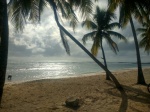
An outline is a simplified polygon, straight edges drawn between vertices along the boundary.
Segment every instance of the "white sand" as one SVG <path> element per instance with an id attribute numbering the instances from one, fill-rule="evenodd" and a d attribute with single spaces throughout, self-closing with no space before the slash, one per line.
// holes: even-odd
<path id="1" fill-rule="evenodd" d="M 113 82 L 111 81 L 106 81 L 104 75 L 95 74 L 94 76 L 87 76 L 74 78 L 60 79 L 51 80 L 51 79 L 46 80 L 42 80 L 29 82 L 17 84 L 5 84 L 3 100 L 2 101 L 2 107 L 0 110 L 0 112 L 77 112 L 118 112 L 120 105 L 122 100 L 120 92 L 116 89 Z M 150 112 L 150 93 L 148 93 L 146 86 L 137 85 L 136 83 L 137 77 L 137 72 L 134 68 L 133 70 L 127 70 L 114 72 L 115 75 L 120 83 L 127 86 L 125 90 L 128 98 L 127 112 Z M 67 98 L 72 96 L 80 99 L 80 103 L 81 107 L 76 110 L 71 109 L 64 106 L 64 103 Z M 146 68 L 142 71 L 144 71 L 144 75 L 147 83 L 150 83 L 150 68 Z M 135 90 L 132 89 L 134 88 Z M 126 105 L 125 103 L 124 106 Z"/>

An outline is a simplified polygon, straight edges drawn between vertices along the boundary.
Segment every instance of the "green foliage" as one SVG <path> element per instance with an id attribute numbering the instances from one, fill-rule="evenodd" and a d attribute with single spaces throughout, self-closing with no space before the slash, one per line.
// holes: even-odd
<path id="1" fill-rule="evenodd" d="M 70 25 L 73 29 L 74 30 L 77 24 L 78 20 L 74 11 L 74 9 L 79 9 L 81 12 L 82 16 L 84 19 L 89 18 L 92 13 L 92 6 L 93 4 L 91 0 L 54 0 L 56 1 L 50 0 L 10 0 L 9 5 L 8 3 L 9 15 L 11 18 L 12 23 L 13 23 L 16 30 L 17 31 L 23 31 L 25 25 L 27 20 L 32 22 L 35 23 L 40 21 L 40 18 L 41 14 L 45 7 L 51 7 L 53 11 L 53 5 L 56 9 L 56 10 L 60 12 L 62 17 L 70 21 Z M 66 40 L 65 35 L 60 29 L 60 34 L 62 41 L 67 53 L 70 54 L 70 51 L 69 46 L 67 42 L 67 38 Z"/>
<path id="2" fill-rule="evenodd" d="M 8 7 L 9 7 L 9 14 L 14 25 L 17 31 L 22 31 L 24 27 L 25 23 L 26 25 L 26 20 L 29 20 L 33 22 L 36 22 L 40 20 L 40 17 L 43 10 L 45 6 L 51 7 L 53 0 L 10 0 Z M 92 13 L 92 8 L 93 4 L 91 0 L 67 0 L 69 1 L 63 0 L 55 0 L 54 2 L 58 12 L 59 10 L 60 12 L 62 17 L 70 21 L 70 26 L 74 29 L 76 27 L 78 20 L 74 11 L 74 9 L 79 9 L 84 19 L 89 18 Z"/>
<path id="3" fill-rule="evenodd" d="M 40 13 L 43 11 L 43 7 L 46 6 L 47 2 L 43 0 L 10 0 L 9 5 L 8 3 L 9 14 L 10 18 L 11 16 L 12 24 L 13 22 L 16 29 L 16 31 L 22 31 L 24 27 L 25 23 L 26 25 L 26 20 L 29 20 L 33 22 L 34 23 L 38 21 L 39 21 L 40 17 Z"/>
<path id="4" fill-rule="evenodd" d="M 109 10 L 113 12 L 119 7 L 119 12 L 120 10 L 119 15 L 120 15 L 119 22 L 123 28 L 124 27 L 125 27 L 129 21 L 129 20 L 132 14 L 139 22 L 141 22 L 142 24 L 143 18 L 142 13 L 143 15 L 143 10 L 149 10 L 150 2 L 149 0 L 114 0 L 116 1 L 112 0 L 108 0 L 108 2 Z"/>
<path id="5" fill-rule="evenodd" d="M 150 21 L 148 22 L 147 20 L 147 24 L 145 21 L 143 24 L 143 28 L 138 28 L 137 31 L 141 33 L 140 38 L 141 36 L 141 42 L 140 40 L 139 45 L 142 49 L 143 47 L 148 54 L 150 53 Z"/>
<path id="6" fill-rule="evenodd" d="M 113 41 L 113 37 L 116 37 L 125 41 L 126 42 L 127 42 L 126 38 L 122 35 L 114 31 L 113 30 L 112 32 L 113 28 L 117 27 L 120 28 L 120 24 L 116 22 L 112 23 L 111 22 L 116 18 L 115 14 L 109 11 L 104 9 L 100 9 L 99 7 L 96 7 L 96 12 L 93 17 L 93 21 L 91 20 L 89 20 L 83 21 L 82 26 L 87 27 L 89 29 L 93 30 L 93 31 L 84 35 L 82 39 L 83 43 L 85 44 L 88 39 L 92 37 L 93 43 L 91 50 L 92 54 L 95 56 L 97 55 L 98 51 L 98 50 L 102 45 L 102 40 L 105 39 L 108 43 L 108 44 L 112 50 L 113 50 L 116 54 L 118 50 L 119 52 L 117 44 Z"/>
<path id="7" fill-rule="evenodd" d="M 60 34 L 64 47 L 65 48 L 68 55 L 70 55 L 70 50 L 66 36 L 64 32 L 60 29 Z"/>
<path id="8" fill-rule="evenodd" d="M 92 13 L 92 7 L 93 5 L 92 0 L 68 0 L 69 4 L 73 7 L 73 6 L 77 9 L 79 9 L 81 13 L 83 18 L 85 19 L 86 18 L 90 18 L 90 14 Z"/>

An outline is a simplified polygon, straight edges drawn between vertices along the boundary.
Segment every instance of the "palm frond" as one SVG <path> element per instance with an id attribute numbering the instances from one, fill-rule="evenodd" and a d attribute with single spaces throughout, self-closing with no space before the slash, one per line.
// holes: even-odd
<path id="1" fill-rule="evenodd" d="M 121 26 L 120 23 L 116 22 L 112 23 L 111 23 L 107 25 L 106 25 L 105 29 L 110 30 L 111 30 L 117 27 L 118 28 L 122 27 Z"/>
<path id="2" fill-rule="evenodd" d="M 114 53 L 115 53 L 116 55 L 119 50 L 117 44 L 110 38 L 112 37 L 106 37 L 108 38 L 104 38 L 106 39 L 109 46 Z"/>
<path id="3" fill-rule="evenodd" d="M 89 20 L 86 19 L 86 20 L 82 22 L 82 27 L 84 27 L 84 26 L 88 28 L 89 29 L 93 29 L 91 30 L 97 29 L 97 26 L 93 21 Z"/>
<path id="4" fill-rule="evenodd" d="M 141 33 L 144 32 L 148 31 L 147 30 L 146 28 L 138 28 L 137 31 Z"/>
<path id="5" fill-rule="evenodd" d="M 135 11 L 133 13 L 134 17 L 141 23 L 143 23 L 143 21 L 146 17 L 146 13 L 142 6 L 142 5 L 135 4 L 136 6 Z"/>
<path id="6" fill-rule="evenodd" d="M 74 11 L 69 3 L 64 0 L 56 0 L 55 2 L 57 6 L 57 9 L 59 9 L 62 15 L 62 17 L 70 21 L 70 25 L 73 29 L 74 30 L 77 24 L 78 20 L 75 13 L 74 12 Z"/>
<path id="7" fill-rule="evenodd" d="M 21 7 L 17 7 L 13 12 L 13 13 L 12 17 L 10 14 L 11 18 L 11 20 L 17 32 L 18 31 L 22 31 L 24 28 L 24 26 L 26 22 L 24 14 L 22 14 L 22 12 Z"/>
<path id="8" fill-rule="evenodd" d="M 106 12 L 105 18 L 109 24 L 113 19 L 116 19 L 118 17 L 115 15 L 116 14 L 108 10 Z"/>
<path id="9" fill-rule="evenodd" d="M 69 47 L 67 39 L 63 31 L 60 29 L 60 34 L 64 48 L 65 48 L 67 54 L 70 55 L 70 47 Z"/>
<path id="10" fill-rule="evenodd" d="M 108 10 L 112 12 L 114 12 L 117 8 L 121 2 L 121 0 L 114 0 L 116 1 L 112 0 L 108 0 Z"/>
<path id="11" fill-rule="evenodd" d="M 94 20 L 99 27 L 103 27 L 104 25 L 108 23 L 108 22 L 105 17 L 106 17 L 106 10 L 104 9 L 100 9 L 97 5 L 96 10 L 96 11 L 93 17 Z"/>
<path id="12" fill-rule="evenodd" d="M 78 21 L 78 20 L 75 13 L 74 12 L 71 6 L 69 5 L 68 4 L 67 2 L 66 5 L 67 6 L 70 6 L 66 9 L 69 9 L 67 10 L 70 20 L 70 25 L 73 29 L 74 30 L 77 25 Z"/>
<path id="13" fill-rule="evenodd" d="M 108 10 L 102 9 L 100 9 L 97 5 L 96 9 L 96 13 L 94 14 L 94 18 L 93 18 L 96 22 L 99 27 L 99 28 L 104 29 L 104 27 L 108 26 L 108 25 L 112 20 L 116 18 L 116 15 Z"/>
<path id="14" fill-rule="evenodd" d="M 142 32 L 140 36 L 142 37 L 146 37 L 147 35 L 145 32 L 143 34 Z"/>
<path id="15" fill-rule="evenodd" d="M 119 22 L 122 28 L 126 26 L 128 23 L 131 16 L 131 14 L 130 10 L 126 10 L 127 7 L 123 4 L 124 5 L 120 6 L 120 11 L 119 15 L 120 13 Z"/>
<path id="16" fill-rule="evenodd" d="M 40 19 L 41 16 L 42 11 L 43 13 L 44 7 L 46 7 L 48 4 L 49 3 L 45 0 L 39 0 L 39 7 L 38 5 L 39 9 L 39 22 L 41 18 Z"/>
<path id="17" fill-rule="evenodd" d="M 107 31 L 107 33 L 111 36 L 113 36 L 125 41 L 126 43 L 127 41 L 126 37 L 125 37 L 121 34 L 117 32 L 113 31 Z"/>
<path id="18" fill-rule="evenodd" d="M 140 42 L 139 43 L 139 47 L 144 48 L 145 49 L 145 53 L 146 51 L 149 55 L 150 51 L 150 36 L 148 35 L 149 36 L 144 36 Z"/>
<path id="19" fill-rule="evenodd" d="M 33 0 L 33 2 L 31 4 L 30 12 L 29 13 L 29 17 L 28 17 L 30 21 L 35 22 L 37 22 L 39 18 L 39 2 L 35 2 L 35 0 Z M 41 5 L 42 5 L 42 4 L 41 3 Z"/>
<path id="20" fill-rule="evenodd" d="M 56 0 L 55 3 L 57 7 L 57 10 L 58 8 L 61 12 L 62 17 L 64 18 L 68 18 L 69 15 L 67 13 L 65 8 L 67 7 L 64 7 L 64 1 L 60 2 L 60 0 Z M 62 2 L 63 2 L 63 3 L 62 4 Z"/>
<path id="21" fill-rule="evenodd" d="M 100 47 L 100 38 L 95 38 L 94 42 L 91 49 L 91 53 L 95 56 L 97 56 L 98 52 L 98 50 Z"/>
<path id="22" fill-rule="evenodd" d="M 82 16 L 84 19 L 89 18 L 90 18 L 90 17 L 92 13 L 92 9 L 93 5 L 92 0 L 68 0 L 68 3 L 73 7 L 78 8 L 81 12 Z"/>
<path id="23" fill-rule="evenodd" d="M 142 25 L 144 26 L 142 27 L 149 27 L 150 25 L 147 23 L 145 21 Z"/>
<path id="24" fill-rule="evenodd" d="M 22 31 L 26 22 L 26 20 L 31 20 L 29 21 L 35 22 L 39 20 L 39 0 L 31 0 L 33 1 L 29 0 L 11 0 L 8 6 L 8 9 L 9 15 L 11 18 L 11 20 L 14 25 L 16 30 L 18 31 Z"/>
<path id="25" fill-rule="evenodd" d="M 140 32 L 141 40 L 139 43 L 139 47 L 140 47 L 145 49 L 145 53 L 146 51 L 149 55 L 150 51 L 150 27 L 149 23 L 143 23 L 143 28 L 138 28 L 137 30 Z"/>
<path id="26" fill-rule="evenodd" d="M 86 45 L 86 41 L 91 38 L 92 40 L 95 35 L 96 35 L 97 31 L 93 31 L 93 32 L 88 33 L 84 35 L 82 39 L 84 45 L 85 43 Z"/>

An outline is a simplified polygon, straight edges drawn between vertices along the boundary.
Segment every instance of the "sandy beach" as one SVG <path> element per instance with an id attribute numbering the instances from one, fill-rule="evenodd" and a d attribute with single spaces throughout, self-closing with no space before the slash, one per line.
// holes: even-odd
<path id="1" fill-rule="evenodd" d="M 96 74 L 92 76 L 77 77 L 73 78 L 59 79 L 49 79 L 34 81 L 15 84 L 7 83 L 4 88 L 4 93 L 2 103 L 2 107 L 0 110 L 0 112 L 118 112 L 122 101 L 122 96 L 120 92 L 116 89 L 114 83 L 110 81 L 105 80 L 105 75 Z M 147 88 L 146 86 L 138 85 L 136 84 L 137 78 L 137 71 L 136 69 L 132 69 L 130 70 L 119 71 L 113 72 L 113 73 L 121 84 L 124 85 L 126 96 L 127 96 L 124 100 L 128 102 L 123 103 L 123 107 L 127 108 L 126 109 L 126 112 L 150 112 L 150 93 L 148 93 Z M 80 101 L 80 107 L 76 110 L 66 107 L 65 104 L 66 99 L 70 97 L 74 97 L 79 99 Z M 144 68 L 143 71 L 145 78 L 146 82 L 150 84 L 150 68 Z"/>

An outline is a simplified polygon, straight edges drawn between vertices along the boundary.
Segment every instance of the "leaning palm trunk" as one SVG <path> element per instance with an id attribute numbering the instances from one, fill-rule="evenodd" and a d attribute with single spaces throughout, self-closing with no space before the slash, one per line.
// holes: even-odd
<path id="1" fill-rule="evenodd" d="M 106 59 L 104 49 L 102 44 L 102 40 L 101 42 L 101 46 L 103 58 L 105 67 L 107 68 L 105 69 L 108 69 Z M 110 78 L 107 72 L 106 73 L 106 80 L 110 80 Z"/>
<path id="2" fill-rule="evenodd" d="M 138 73 L 138 75 L 137 84 L 141 84 L 145 85 L 146 84 L 145 81 L 143 74 L 141 62 L 140 54 L 139 49 L 138 42 L 135 30 L 133 22 L 132 17 L 130 17 L 130 22 L 133 34 L 135 44 L 137 57 Z"/>
<path id="3" fill-rule="evenodd" d="M 3 89 L 5 81 L 5 77 L 6 73 L 7 64 L 8 48 L 8 24 L 7 9 L 7 0 L 1 0 L 0 3 L 0 40 L 1 38 L 0 45 L 0 104 L 1 106 L 1 102 L 3 93 Z"/>
<path id="4" fill-rule="evenodd" d="M 84 51 L 98 64 L 101 68 L 105 70 L 114 82 L 118 90 L 119 89 L 121 92 L 123 89 L 121 85 L 112 73 L 99 61 L 86 49 L 83 45 L 70 34 L 63 26 L 59 23 L 57 14 L 56 9 L 55 3 L 53 2 L 52 4 L 52 1 L 48 1 L 54 6 L 52 6 L 53 8 L 55 19 L 56 22 L 59 28 L 69 37 L 71 38 L 69 39 L 71 39 Z"/>
<path id="5" fill-rule="evenodd" d="M 121 104 L 119 108 L 119 112 L 126 112 L 128 103 L 127 95 L 126 95 L 125 91 L 121 85 L 116 78 L 107 68 L 108 67 L 106 67 L 98 60 L 86 49 L 83 45 L 70 34 L 59 22 L 58 19 L 55 6 L 53 4 L 53 9 L 55 17 L 55 20 L 59 28 L 64 31 L 67 36 L 71 38 L 69 39 L 71 39 L 85 52 L 99 65 L 102 69 L 106 71 L 106 73 L 108 76 L 109 77 L 112 79 L 115 84 L 117 89 L 119 90 L 121 94 L 122 100 Z"/>

